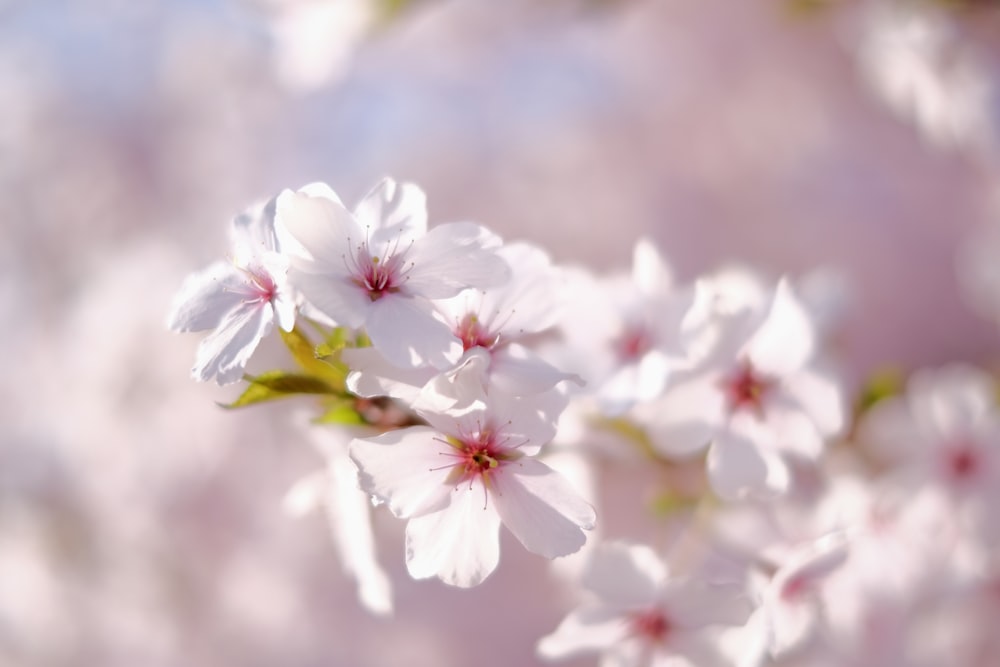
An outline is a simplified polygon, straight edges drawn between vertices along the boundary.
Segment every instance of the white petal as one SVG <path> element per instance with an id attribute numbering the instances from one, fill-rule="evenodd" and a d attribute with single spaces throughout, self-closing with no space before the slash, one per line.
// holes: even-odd
<path id="1" fill-rule="evenodd" d="M 382 353 L 389 362 L 402 367 L 411 367 L 431 364 L 438 368 L 449 368 L 462 356 L 462 344 L 453 334 L 448 326 L 434 317 L 430 304 L 422 299 L 415 299 L 389 294 L 372 303 L 366 324 L 366 331 L 372 341 L 372 345 Z"/>
<path id="2" fill-rule="evenodd" d="M 406 369 L 390 364 L 378 350 L 372 347 L 363 348 L 346 348 L 341 351 L 340 359 L 351 369 L 346 381 L 348 390 L 361 397 L 391 396 L 408 405 L 412 404 L 420 394 L 422 388 L 435 374 L 434 369 L 426 368 Z"/>
<path id="3" fill-rule="evenodd" d="M 650 605 L 657 599 L 658 592 L 667 577 L 667 567 L 651 548 L 643 545 L 633 545 L 622 543 L 607 543 L 601 545 L 594 550 L 589 560 L 581 582 L 584 587 L 598 595 L 604 601 L 616 605 L 640 608 Z"/>
<path id="4" fill-rule="evenodd" d="M 787 377 L 782 381 L 783 390 L 802 408 L 824 437 L 829 437 L 838 433 L 844 426 L 845 419 L 844 398 L 840 387 L 829 375 L 810 369 L 806 369 Z"/>
<path id="5" fill-rule="evenodd" d="M 279 195 L 276 203 L 275 228 L 283 251 L 294 254 L 302 254 L 326 266 L 328 270 L 345 269 L 344 256 L 351 252 L 351 244 L 364 242 L 363 233 L 347 209 L 327 186 L 320 184 L 313 184 L 295 192 L 287 190 Z"/>
<path id="6" fill-rule="evenodd" d="M 727 413 L 724 394 L 721 388 L 719 375 L 703 374 L 668 388 L 662 398 L 656 401 L 635 407 L 635 414 L 640 423 L 647 425 L 657 450 L 668 456 L 689 456 L 704 449 L 716 432 L 724 426 Z"/>
<path id="7" fill-rule="evenodd" d="M 709 480 L 714 491 L 721 497 L 728 500 L 733 500 L 752 495 L 767 495 L 773 491 L 783 491 L 789 483 L 787 468 L 781 460 L 775 456 L 765 456 L 753 442 L 729 433 L 720 433 L 709 450 L 707 460 Z"/>
<path id="8" fill-rule="evenodd" d="M 354 439 L 350 444 L 350 457 L 359 468 L 358 479 L 363 490 L 385 501 L 395 516 L 405 518 L 431 512 L 441 508 L 446 502 L 453 485 L 448 482 L 454 451 L 435 430 L 424 427 L 412 427 L 385 433 L 377 437 Z"/>
<path id="9" fill-rule="evenodd" d="M 540 461 L 526 457 L 505 464 L 491 479 L 494 492 L 491 496 L 505 525 L 528 550 L 548 558 L 553 558 L 577 552 L 587 540 L 583 530 L 590 530 L 594 527 L 596 515 L 592 506 L 580 497 L 564 478 Z"/>
<path id="10" fill-rule="evenodd" d="M 251 207 L 234 219 L 230 231 L 230 240 L 234 255 L 238 259 L 257 257 L 277 249 L 277 239 L 275 233 L 273 220 L 277 201 L 273 199 L 267 202 Z"/>
<path id="11" fill-rule="evenodd" d="M 451 223 L 434 227 L 413 246 L 406 259 L 413 262 L 413 267 L 407 274 L 406 289 L 432 299 L 441 299 L 456 296 L 461 290 L 471 287 L 487 287 L 502 284 L 510 279 L 510 267 L 494 250 L 484 248 L 483 239 L 493 236 L 481 227 L 470 223 Z"/>
<path id="12" fill-rule="evenodd" d="M 170 329 L 177 332 L 200 331 L 216 328 L 230 312 L 240 305 L 247 290 L 247 278 L 244 273 L 229 263 L 220 261 L 212 264 L 208 267 L 187 277 L 175 297 L 167 324 Z"/>
<path id="13" fill-rule="evenodd" d="M 510 344 L 494 351 L 490 371 L 490 382 L 500 390 L 510 394 L 523 396 L 537 394 L 551 389 L 561 382 L 570 381 L 581 384 L 579 376 L 561 371 L 522 346 L 514 344 Z"/>
<path id="14" fill-rule="evenodd" d="M 669 583 L 663 593 L 664 603 L 668 610 L 668 615 L 678 627 L 688 630 L 699 629 L 709 625 L 741 625 L 747 621 L 752 610 L 749 598 L 741 587 L 731 584 L 711 584 L 703 580 L 676 580 Z"/>
<path id="15" fill-rule="evenodd" d="M 776 289 L 766 318 L 747 345 L 746 352 L 755 368 L 764 374 L 780 377 L 790 374 L 802 368 L 814 354 L 816 333 L 809 314 L 792 291 L 788 281 L 782 278 Z"/>
<path id="16" fill-rule="evenodd" d="M 757 424 L 756 417 L 750 415 L 742 416 L 737 421 L 755 423 L 762 428 L 746 435 L 754 437 L 756 441 L 767 448 L 794 452 L 815 461 L 823 451 L 824 441 L 815 424 L 800 407 L 789 400 L 774 400 L 766 407 L 766 425 Z"/>
<path id="17" fill-rule="evenodd" d="M 511 340 L 549 328 L 558 322 L 566 300 L 566 281 L 562 274 L 553 267 L 547 254 L 538 247 L 525 243 L 513 243 L 502 246 L 497 252 L 510 266 L 511 276 L 507 282 L 478 293 L 482 295 L 476 311 L 481 321 L 492 331 L 501 333 L 501 339 Z"/>
<path id="18" fill-rule="evenodd" d="M 280 291 L 271 302 L 279 325 L 282 330 L 289 332 L 293 331 L 297 309 L 294 296 L 285 291 Z"/>
<path id="19" fill-rule="evenodd" d="M 637 288 L 647 297 L 668 292 L 673 282 L 672 271 L 654 244 L 648 238 L 642 238 L 636 244 L 633 252 L 632 279 Z"/>
<path id="20" fill-rule="evenodd" d="M 445 583 L 461 587 L 470 587 L 480 584 L 496 567 L 499 560 L 499 532 L 500 519 L 493 503 L 487 501 L 486 493 L 481 484 L 461 485 L 452 491 L 449 504 L 444 509 L 409 520 L 406 530 L 406 560 L 409 573 L 415 580 L 437 576 Z"/>
<path id="21" fill-rule="evenodd" d="M 345 448 L 341 447 L 342 451 L 328 460 L 331 485 L 327 498 L 327 511 L 334 540 L 344 570 L 355 578 L 358 584 L 358 595 L 364 607 L 375 614 L 387 614 L 392 612 L 392 595 L 388 577 L 376 560 L 374 539 L 371 522 L 371 505 L 368 495 L 359 489 L 356 482 L 356 469 L 348 457 Z"/>
<path id="22" fill-rule="evenodd" d="M 989 374 L 973 367 L 956 364 L 937 369 L 925 369 L 914 374 L 907 386 L 907 392 L 914 416 L 924 425 L 928 433 L 947 438 L 968 432 L 989 413 L 995 409 L 996 399 L 996 386 Z"/>
<path id="23" fill-rule="evenodd" d="M 385 178 L 373 187 L 354 209 L 354 216 L 361 228 L 368 230 L 368 240 L 376 255 L 385 255 L 387 250 L 402 249 L 426 233 L 427 224 L 426 195 L 418 186 L 410 183 L 398 183 L 390 178 Z"/>
<path id="24" fill-rule="evenodd" d="M 486 383 L 488 379 L 490 359 L 488 352 L 481 348 L 468 349 L 454 369 L 433 376 L 420 390 L 419 394 L 413 402 L 412 407 L 423 415 L 461 412 L 486 399 Z"/>
<path id="25" fill-rule="evenodd" d="M 470 432 L 486 422 L 498 431 L 498 436 L 506 447 L 516 447 L 522 454 L 535 455 L 541 446 L 552 440 L 556 433 L 558 418 L 567 405 L 568 399 L 564 393 L 555 389 L 546 392 L 526 397 L 513 396 L 499 391 L 493 391 L 487 399 L 485 416 L 472 411 L 464 413 L 457 418 L 463 429 Z"/>
<path id="26" fill-rule="evenodd" d="M 207 336 L 199 345 L 196 356 L 196 362 L 192 372 L 193 376 L 200 381 L 206 381 L 215 376 L 219 385 L 235 382 L 242 377 L 246 364 L 262 338 L 269 332 L 273 321 L 273 310 L 267 302 L 250 302 L 242 305 L 229 313 L 216 330 Z"/>
<path id="27" fill-rule="evenodd" d="M 538 645 L 538 655 L 549 660 L 572 657 L 583 653 L 601 651 L 617 644 L 628 636 L 628 623 L 618 610 L 595 608 L 578 610 L 568 615 L 553 633 L 541 639 Z"/>
<path id="28" fill-rule="evenodd" d="M 355 328 L 362 327 L 371 310 L 371 301 L 362 289 L 353 284 L 345 275 L 324 274 L 300 269 L 298 264 L 289 270 L 288 283 L 300 292 L 310 304 L 337 324 Z"/>

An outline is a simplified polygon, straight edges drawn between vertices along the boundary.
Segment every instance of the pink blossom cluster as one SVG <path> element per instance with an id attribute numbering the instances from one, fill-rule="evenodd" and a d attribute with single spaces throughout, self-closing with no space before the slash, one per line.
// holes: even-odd
<path id="1" fill-rule="evenodd" d="M 175 299 L 168 326 L 177 331 L 205 331 L 192 372 L 197 380 L 247 384 L 232 408 L 294 396 L 311 400 L 318 412 L 309 427 L 328 462 L 327 470 L 300 481 L 286 498 L 293 513 L 326 506 L 344 570 L 357 581 L 360 603 L 376 615 L 392 613 L 392 579 L 377 561 L 372 512 L 387 512 L 405 522 L 405 565 L 410 576 L 464 588 L 481 585 L 500 565 L 501 525 L 528 551 L 553 560 L 553 575 L 570 590 L 564 622 L 538 631 L 537 654 L 548 661 L 599 653 L 602 665 L 987 665 L 1000 648 L 995 630 L 1000 605 L 1000 414 L 995 383 L 984 370 L 956 365 L 917 372 L 908 380 L 876 378 L 852 406 L 829 349 L 844 296 L 835 283 L 812 276 L 770 278 L 748 270 L 723 270 L 680 283 L 658 249 L 648 239 L 636 242 L 631 271 L 609 275 L 553 263 L 542 248 L 505 240 L 474 222 L 429 225 L 425 195 L 416 185 L 384 179 L 351 209 L 323 183 L 286 191 L 234 219 L 230 256 L 187 278 Z M 620 501 L 594 481 L 612 464 L 637 479 L 653 470 L 658 477 L 659 497 L 630 511 L 659 523 L 641 538 L 602 522 L 603 508 Z M 277 323 L 295 370 L 247 371 L 252 356 Z M 492 619 L 490 630 L 502 633 L 502 619 Z"/>

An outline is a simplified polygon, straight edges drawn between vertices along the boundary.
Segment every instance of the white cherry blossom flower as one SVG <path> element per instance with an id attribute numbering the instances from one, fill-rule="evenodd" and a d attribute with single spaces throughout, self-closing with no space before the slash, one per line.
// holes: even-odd
<path id="1" fill-rule="evenodd" d="M 569 304 L 560 325 L 569 353 L 554 351 L 557 364 L 580 374 L 586 382 L 588 393 L 594 394 L 602 411 L 611 414 L 621 414 L 637 402 L 654 399 L 662 393 L 672 373 L 687 362 L 688 346 L 708 312 L 708 293 L 697 285 L 685 287 L 675 286 L 669 267 L 651 242 L 643 238 L 634 247 L 632 271 L 629 275 L 597 278 L 584 271 L 570 273 Z"/>
<path id="2" fill-rule="evenodd" d="M 996 404 L 996 384 L 986 372 L 970 366 L 954 365 L 936 369 L 923 369 L 910 378 L 905 395 L 887 399 L 875 405 L 859 425 L 858 440 L 868 446 L 882 460 L 894 465 L 891 474 L 896 482 L 914 490 L 930 485 L 944 492 L 968 529 L 977 534 L 987 534 L 994 539 L 1000 538 L 1000 522 L 994 509 L 1000 500 L 1000 412 Z"/>
<path id="3" fill-rule="evenodd" d="M 788 455 L 807 461 L 816 461 L 827 439 L 843 426 L 843 401 L 837 386 L 829 375 L 812 367 L 816 344 L 816 333 L 809 315 L 784 279 L 763 306 L 716 318 L 702 359 L 692 368 L 678 373 L 662 398 L 636 407 L 632 414 L 652 433 L 654 445 L 666 456 L 687 457 L 708 448 L 708 472 L 712 487 L 721 497 L 734 498 L 752 494 L 783 492 L 789 488 Z"/>
<path id="4" fill-rule="evenodd" d="M 438 307 L 460 340 L 466 353 L 484 349 L 489 356 L 487 384 L 513 395 L 527 395 L 549 390 L 561 381 L 577 378 L 554 367 L 517 341 L 550 328 L 559 318 L 563 306 L 561 277 L 542 250 L 527 243 L 512 243 L 504 246 L 497 253 L 510 264 L 512 275 L 511 280 L 499 286 L 483 290 L 466 290 L 458 296 L 438 303 Z"/>
<path id="5" fill-rule="evenodd" d="M 291 331 L 294 325 L 295 299 L 286 284 L 287 260 L 280 253 L 274 229 L 274 201 L 249 210 L 234 219 L 230 234 L 232 247 L 231 261 L 214 263 L 205 269 L 188 277 L 176 297 L 168 319 L 168 328 L 179 332 L 213 330 L 199 345 L 192 373 L 197 380 L 206 381 L 214 377 L 220 385 L 235 382 L 242 377 L 246 364 L 262 338 L 269 333 L 276 318 L 282 330 Z"/>
<path id="6" fill-rule="evenodd" d="M 357 438 L 350 444 L 350 455 L 358 467 L 361 487 L 380 501 L 384 501 L 395 516 L 409 520 L 406 529 L 406 555 L 408 572 L 416 579 L 437 577 L 446 583 L 466 588 L 478 584 L 495 569 L 499 560 L 499 528 L 502 522 L 528 550 L 551 559 L 580 550 L 595 522 L 595 512 L 560 475 L 534 457 L 554 435 L 554 420 L 566 401 L 551 393 L 529 400 L 491 397 L 489 405 L 478 401 L 463 412 L 440 413 L 420 412 L 430 425 L 391 431 L 375 438 Z"/>
<path id="7" fill-rule="evenodd" d="M 284 191 L 277 200 L 277 226 L 283 242 L 287 243 L 291 256 L 290 280 L 314 307 L 338 324 L 365 330 L 374 345 L 391 363 L 404 367 L 430 364 L 440 368 L 450 368 L 462 354 L 462 344 L 435 311 L 432 300 L 452 297 L 467 287 L 483 287 L 502 283 L 509 278 L 509 269 L 494 251 L 501 241 L 482 227 L 469 223 L 451 223 L 427 229 L 425 197 L 419 187 L 383 179 L 351 213 L 327 185 L 312 184 L 296 192 Z"/>
<path id="8" fill-rule="evenodd" d="M 351 391 L 363 397 L 390 396 L 411 405 L 420 398 L 424 404 L 434 403 L 433 409 L 441 410 L 468 404 L 477 397 L 499 391 L 515 396 L 533 395 L 552 390 L 558 383 L 568 380 L 579 383 L 580 377 L 560 371 L 517 341 L 545 330 L 553 324 L 560 312 L 559 276 L 545 254 L 536 247 L 523 243 L 512 243 L 499 248 L 498 254 L 511 265 L 512 279 L 497 288 L 466 290 L 454 298 L 437 302 L 438 310 L 450 324 L 454 335 L 462 344 L 464 353 L 454 367 L 443 371 L 432 367 L 402 368 L 393 365 L 375 348 L 360 348 L 345 350 L 341 358 L 351 369 L 346 382 Z"/>
<path id="9" fill-rule="evenodd" d="M 648 547 L 621 543 L 609 543 L 596 547 L 584 572 L 582 586 L 597 598 L 568 615 L 555 632 L 539 641 L 538 651 L 541 656 L 550 660 L 597 652 L 603 655 L 602 665 L 621 667 L 673 666 L 682 667 L 708 667 L 729 663 L 718 643 L 719 629 L 742 625 L 748 618 L 751 610 L 748 599 L 740 588 L 732 585 L 713 585 L 693 579 L 676 579 L 670 577 L 665 563 Z"/>
<path id="10" fill-rule="evenodd" d="M 893 112 L 913 124 L 928 140 L 947 148 L 957 147 L 976 153 L 984 153 L 997 148 L 996 111 L 997 90 L 988 63 L 944 12 L 936 11 L 923 3 L 879 2 L 863 12 L 855 50 L 865 79 Z"/>

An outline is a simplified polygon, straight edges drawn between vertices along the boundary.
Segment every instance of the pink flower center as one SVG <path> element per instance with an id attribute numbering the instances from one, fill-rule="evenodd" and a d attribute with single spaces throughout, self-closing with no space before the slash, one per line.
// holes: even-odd
<path id="1" fill-rule="evenodd" d="M 387 249 L 384 257 L 372 254 L 367 240 L 358 246 L 355 254 L 349 261 L 345 258 L 353 283 L 364 291 L 370 300 L 374 302 L 389 294 L 398 293 L 406 281 L 407 273 L 414 264 L 405 265 L 405 250 L 400 253 L 395 245 Z"/>
<path id="2" fill-rule="evenodd" d="M 780 598 L 787 602 L 793 602 L 802 598 L 809 588 L 811 583 L 808 577 L 803 574 L 799 574 L 789 578 L 784 584 L 780 591 Z"/>
<path id="3" fill-rule="evenodd" d="M 482 347 L 486 349 L 490 349 L 497 343 L 499 336 L 491 333 L 487 328 L 482 325 L 477 315 L 469 312 L 464 318 L 458 326 L 455 332 L 456 336 L 462 340 L 464 350 L 466 351 L 475 347 Z"/>
<path id="4" fill-rule="evenodd" d="M 672 625 L 663 612 L 657 608 L 632 614 L 629 618 L 629 629 L 631 635 L 655 643 L 660 643 L 664 641 L 672 629 Z"/>
<path id="5" fill-rule="evenodd" d="M 946 475 L 953 481 L 961 483 L 969 480 L 976 476 L 981 467 L 981 458 L 979 454 L 971 443 L 962 442 L 948 448 L 945 454 L 944 462 Z"/>
<path id="6" fill-rule="evenodd" d="M 473 482 L 478 479 L 488 482 L 489 475 L 499 470 L 507 462 L 517 457 L 516 453 L 497 440 L 497 434 L 494 430 L 487 428 L 470 435 L 447 438 L 447 442 L 455 450 L 447 455 L 455 460 L 447 466 L 453 469 L 448 479 L 449 483 Z"/>
<path id="7" fill-rule="evenodd" d="M 743 410 L 750 410 L 762 418 L 764 400 L 774 387 L 776 383 L 771 379 L 761 375 L 756 372 L 749 360 L 744 360 L 734 372 L 722 380 L 721 388 L 725 395 L 729 411 L 733 413 Z"/>
<path id="8" fill-rule="evenodd" d="M 653 338 L 645 327 L 639 325 L 627 326 L 625 330 L 614 342 L 614 348 L 620 360 L 624 362 L 630 362 L 635 361 L 641 358 L 653 348 Z"/>
<path id="9" fill-rule="evenodd" d="M 259 268 L 253 268 L 243 269 L 252 282 L 252 292 L 256 300 L 269 302 L 277 295 L 277 286 L 271 275 L 266 271 Z"/>

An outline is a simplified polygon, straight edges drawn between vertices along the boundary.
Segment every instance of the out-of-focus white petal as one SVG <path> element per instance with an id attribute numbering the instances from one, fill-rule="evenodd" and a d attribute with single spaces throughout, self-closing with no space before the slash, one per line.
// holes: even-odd
<path id="1" fill-rule="evenodd" d="M 725 397 L 721 388 L 721 379 L 718 375 L 705 374 L 690 379 L 669 388 L 661 399 L 635 407 L 634 412 L 637 419 L 648 428 L 656 449 L 667 456 L 689 456 L 704 449 L 718 430 L 723 426 L 726 418 Z"/>
<path id="2" fill-rule="evenodd" d="M 594 528 L 596 517 L 593 507 L 579 496 L 567 481 L 546 465 L 532 458 L 523 458 L 505 465 L 498 474 L 491 477 L 490 481 L 493 486 L 491 500 L 495 502 L 500 516 L 507 527 L 529 551 L 551 558 L 573 553 L 581 548 L 586 541 L 584 531 Z"/>
<path id="3" fill-rule="evenodd" d="M 845 420 L 844 398 L 840 387 L 835 380 L 824 373 L 808 368 L 782 379 L 782 392 L 787 394 L 805 413 L 824 437 L 829 437 L 837 434 L 843 429 Z"/>
<path id="4" fill-rule="evenodd" d="M 583 653 L 605 650 L 628 637 L 628 622 L 617 610 L 596 608 L 577 610 L 568 615 L 553 633 L 541 639 L 537 648 L 539 655 L 546 659 L 558 659 L 571 657 Z"/>
<path id="5" fill-rule="evenodd" d="M 287 491 L 282 500 L 283 509 L 291 516 L 296 518 L 301 517 L 320 507 L 323 502 L 323 497 L 328 487 L 327 473 L 321 471 L 309 475 L 299 480 Z"/>
<path id="6" fill-rule="evenodd" d="M 346 448 L 340 445 L 338 455 L 329 457 L 328 462 L 331 489 L 327 495 L 326 509 L 337 550 L 344 570 L 357 579 L 359 600 L 372 613 L 383 615 L 391 613 L 393 608 L 391 588 L 388 577 L 375 558 L 375 546 L 370 517 L 371 507 L 368 494 L 357 488 L 357 472 L 347 453 Z"/>
<path id="7" fill-rule="evenodd" d="M 451 491 L 449 503 L 444 509 L 409 520 L 406 530 L 406 560 L 409 573 L 415 580 L 437 576 L 445 583 L 461 587 L 470 587 L 480 584 L 496 567 L 499 560 L 499 534 L 500 518 L 492 502 L 487 501 L 486 492 L 480 484 L 463 484 Z"/>
<path id="8" fill-rule="evenodd" d="M 395 516 L 403 518 L 424 514 L 440 509 L 446 502 L 452 487 L 447 481 L 452 466 L 455 462 L 452 448 L 432 429 L 420 426 L 388 432 L 374 438 L 356 438 L 350 444 L 350 457 L 359 468 L 358 479 L 362 490 L 385 501 Z"/>
<path id="9" fill-rule="evenodd" d="M 728 500 L 735 500 L 751 495 L 767 495 L 786 490 L 789 483 L 787 468 L 777 456 L 765 454 L 751 441 L 728 432 L 723 432 L 718 435 L 708 453 L 707 467 L 710 484 L 715 492 L 721 497 Z"/>
<path id="10" fill-rule="evenodd" d="M 636 244 L 633 251 L 632 276 L 633 283 L 643 295 L 647 297 L 667 292 L 671 288 L 673 281 L 672 271 L 654 244 L 648 238 L 642 238 Z"/>
<path id="11" fill-rule="evenodd" d="M 257 257 L 276 251 L 278 246 L 274 227 L 275 199 L 265 203 L 254 206 L 234 218 L 230 230 L 230 244 L 237 265 L 241 265 L 240 259 Z"/>
<path id="12" fill-rule="evenodd" d="M 782 377 L 797 371 L 807 364 L 814 353 L 815 345 L 815 329 L 808 313 L 795 295 L 786 279 L 782 279 L 778 284 L 765 319 L 744 350 L 756 369 L 767 375 Z"/>
<path id="13" fill-rule="evenodd" d="M 937 369 L 926 369 L 916 372 L 907 384 L 907 393 L 914 418 L 931 434 L 950 437 L 967 432 L 991 412 L 996 410 L 996 384 L 987 372 L 970 366 L 956 364 Z"/>
<path id="14" fill-rule="evenodd" d="M 507 393 L 517 395 L 531 395 L 552 389 L 560 382 L 570 381 L 580 385 L 583 381 L 576 375 L 563 372 L 542 359 L 526 348 L 516 344 L 510 344 L 494 351 L 490 373 L 490 382 L 499 389 Z"/>
<path id="15" fill-rule="evenodd" d="M 634 545 L 616 542 L 599 545 L 593 552 L 585 569 L 581 583 L 584 587 L 598 595 L 603 602 L 628 607 L 641 608 L 654 603 L 657 599 L 659 590 L 667 579 L 668 572 L 665 564 L 652 549 L 644 545 Z"/>
<path id="16" fill-rule="evenodd" d="M 703 580 L 690 579 L 668 582 L 662 594 L 669 617 L 677 627 L 689 630 L 699 629 L 711 625 L 741 625 L 747 621 L 752 610 L 749 599 L 742 587 L 732 584 L 711 584 Z"/>
<path id="17" fill-rule="evenodd" d="M 766 428 L 751 435 L 760 446 L 771 449 L 793 452 L 810 460 L 817 460 L 823 451 L 824 441 L 815 424 L 798 406 L 791 402 L 773 401 L 767 407 Z"/>
<path id="18" fill-rule="evenodd" d="M 843 564 L 847 557 L 847 543 L 842 534 L 832 534 L 794 553 L 784 565 L 777 571 L 763 594 L 763 601 L 769 648 L 773 655 L 778 656 L 796 648 L 809 638 L 815 629 L 819 620 L 816 590 L 826 576 Z"/>

